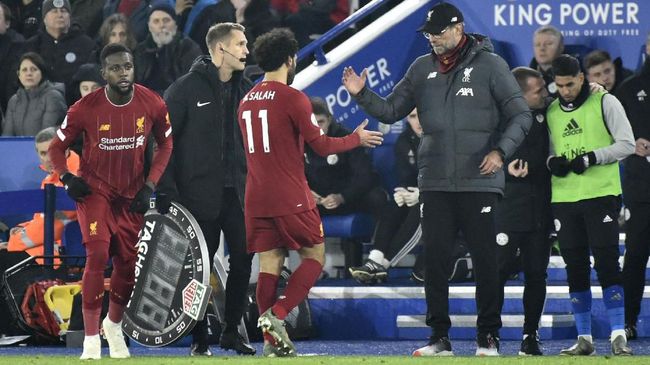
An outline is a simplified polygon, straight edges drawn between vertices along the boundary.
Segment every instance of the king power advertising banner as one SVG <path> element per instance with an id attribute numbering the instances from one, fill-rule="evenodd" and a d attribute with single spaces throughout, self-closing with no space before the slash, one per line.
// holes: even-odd
<path id="1" fill-rule="evenodd" d="M 650 27 L 650 0 L 546 0 L 448 0 L 463 11 L 467 32 L 485 34 L 493 40 L 496 52 L 506 59 L 512 69 L 517 66 L 528 66 L 533 56 L 533 32 L 543 25 L 553 25 L 562 32 L 567 46 L 579 46 L 583 52 L 595 49 L 606 49 L 614 58 L 622 57 L 624 67 L 634 70 L 640 65 L 641 55 Z M 329 65 L 310 67 L 298 75 L 294 86 L 312 96 L 318 96 L 325 99 L 336 120 L 353 128 L 367 116 L 354 101 L 341 84 L 342 69 L 351 65 L 359 74 L 365 67 L 368 71 L 367 86 L 383 97 L 387 96 L 407 71 L 408 67 L 417 57 L 431 52 L 428 42 L 416 29 L 423 23 L 429 9 L 440 1 L 414 0 L 405 0 L 378 21 L 363 29 L 340 47 L 328 54 Z M 394 134 L 402 129 L 399 123 L 391 129 L 384 125 L 383 132 Z M 376 120 L 370 118 L 372 128 L 376 128 Z"/>
<path id="2" fill-rule="evenodd" d="M 637 69 L 642 47 L 650 30 L 650 1 L 645 0 L 488 0 L 449 0 L 463 12 L 468 30 L 485 34 L 492 38 L 509 44 L 512 48 L 513 59 L 509 61 L 512 66 L 528 65 L 533 56 L 532 40 L 534 31 L 543 25 L 552 25 L 561 31 L 566 45 L 580 45 L 590 49 L 602 49 L 608 51 L 614 58 L 621 57 L 626 68 Z"/>

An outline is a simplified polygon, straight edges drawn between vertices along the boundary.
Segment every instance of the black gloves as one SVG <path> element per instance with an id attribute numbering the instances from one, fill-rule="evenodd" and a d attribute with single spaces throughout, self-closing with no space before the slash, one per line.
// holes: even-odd
<path id="1" fill-rule="evenodd" d="M 153 189 L 149 185 L 145 184 L 138 192 L 134 198 L 129 208 L 129 211 L 142 214 L 146 213 L 150 206 L 150 199 L 153 193 Z"/>
<path id="2" fill-rule="evenodd" d="M 74 201 L 79 202 L 83 201 L 85 196 L 90 195 L 91 191 L 89 185 L 81 178 L 69 172 L 67 172 L 60 177 L 60 181 L 64 184 L 64 187 L 67 193 Z"/>
<path id="3" fill-rule="evenodd" d="M 170 195 L 165 193 L 157 192 L 156 195 L 156 208 L 158 212 L 158 213 L 163 215 L 168 213 L 171 206 L 172 200 L 171 196 Z"/>
<path id="4" fill-rule="evenodd" d="M 577 174 L 581 174 L 585 172 L 587 168 L 597 163 L 596 158 L 594 151 L 579 155 L 570 162 L 570 167 L 573 172 Z"/>
<path id="5" fill-rule="evenodd" d="M 563 177 L 567 175 L 571 169 L 569 161 L 563 156 L 556 156 L 548 159 L 548 165 L 550 172 L 554 175 L 559 177 Z"/>

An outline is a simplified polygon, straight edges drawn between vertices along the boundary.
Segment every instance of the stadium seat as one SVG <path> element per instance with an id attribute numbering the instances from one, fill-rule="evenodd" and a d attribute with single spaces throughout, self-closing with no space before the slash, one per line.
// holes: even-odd
<path id="1" fill-rule="evenodd" d="M 65 225 L 62 238 L 63 255 L 68 256 L 80 256 L 85 257 L 86 254 L 85 249 L 82 243 L 82 237 L 79 224 L 76 220 Z M 85 259 L 81 262 L 77 259 L 64 259 L 64 262 L 68 263 L 83 264 L 85 263 Z"/>

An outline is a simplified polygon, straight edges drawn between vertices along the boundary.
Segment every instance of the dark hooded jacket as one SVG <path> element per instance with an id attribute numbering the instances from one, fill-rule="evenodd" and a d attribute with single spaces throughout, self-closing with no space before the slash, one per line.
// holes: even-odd
<path id="1" fill-rule="evenodd" d="M 157 188 L 158 191 L 168 194 L 189 209 L 198 220 L 211 220 L 217 217 L 221 207 L 224 182 L 225 139 L 229 138 L 234 141 L 234 153 L 230 158 L 235 172 L 234 183 L 240 202 L 244 206 L 244 196 L 246 175 L 247 171 L 242 137 L 237 121 L 237 113 L 239 102 L 252 87 L 252 83 L 243 76 L 242 72 L 235 72 L 231 80 L 233 86 L 231 110 L 222 111 L 222 95 L 217 69 L 208 56 L 201 56 L 195 62 L 190 71 L 171 85 L 165 95 L 173 131 L 174 145 L 171 158 Z M 226 128 L 223 118 L 219 117 L 225 112 L 232 113 L 233 128 Z M 224 130 L 232 130 L 232 135 L 225 135 Z"/>

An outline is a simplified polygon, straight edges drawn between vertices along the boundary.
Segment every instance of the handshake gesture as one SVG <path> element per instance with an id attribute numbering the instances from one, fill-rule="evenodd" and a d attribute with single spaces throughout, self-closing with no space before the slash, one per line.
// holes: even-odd
<path id="1" fill-rule="evenodd" d="M 419 189 L 416 187 L 407 187 L 406 189 L 402 187 L 398 187 L 394 189 L 394 194 L 393 196 L 396 203 L 399 207 L 406 205 L 407 207 L 411 207 L 419 203 Z"/>
<path id="2" fill-rule="evenodd" d="M 565 156 L 553 156 L 548 161 L 548 166 L 551 173 L 556 176 L 563 177 L 572 171 L 576 174 L 582 174 L 591 166 L 597 163 L 595 155 L 593 151 L 576 156 L 573 160 L 569 161 Z"/>

